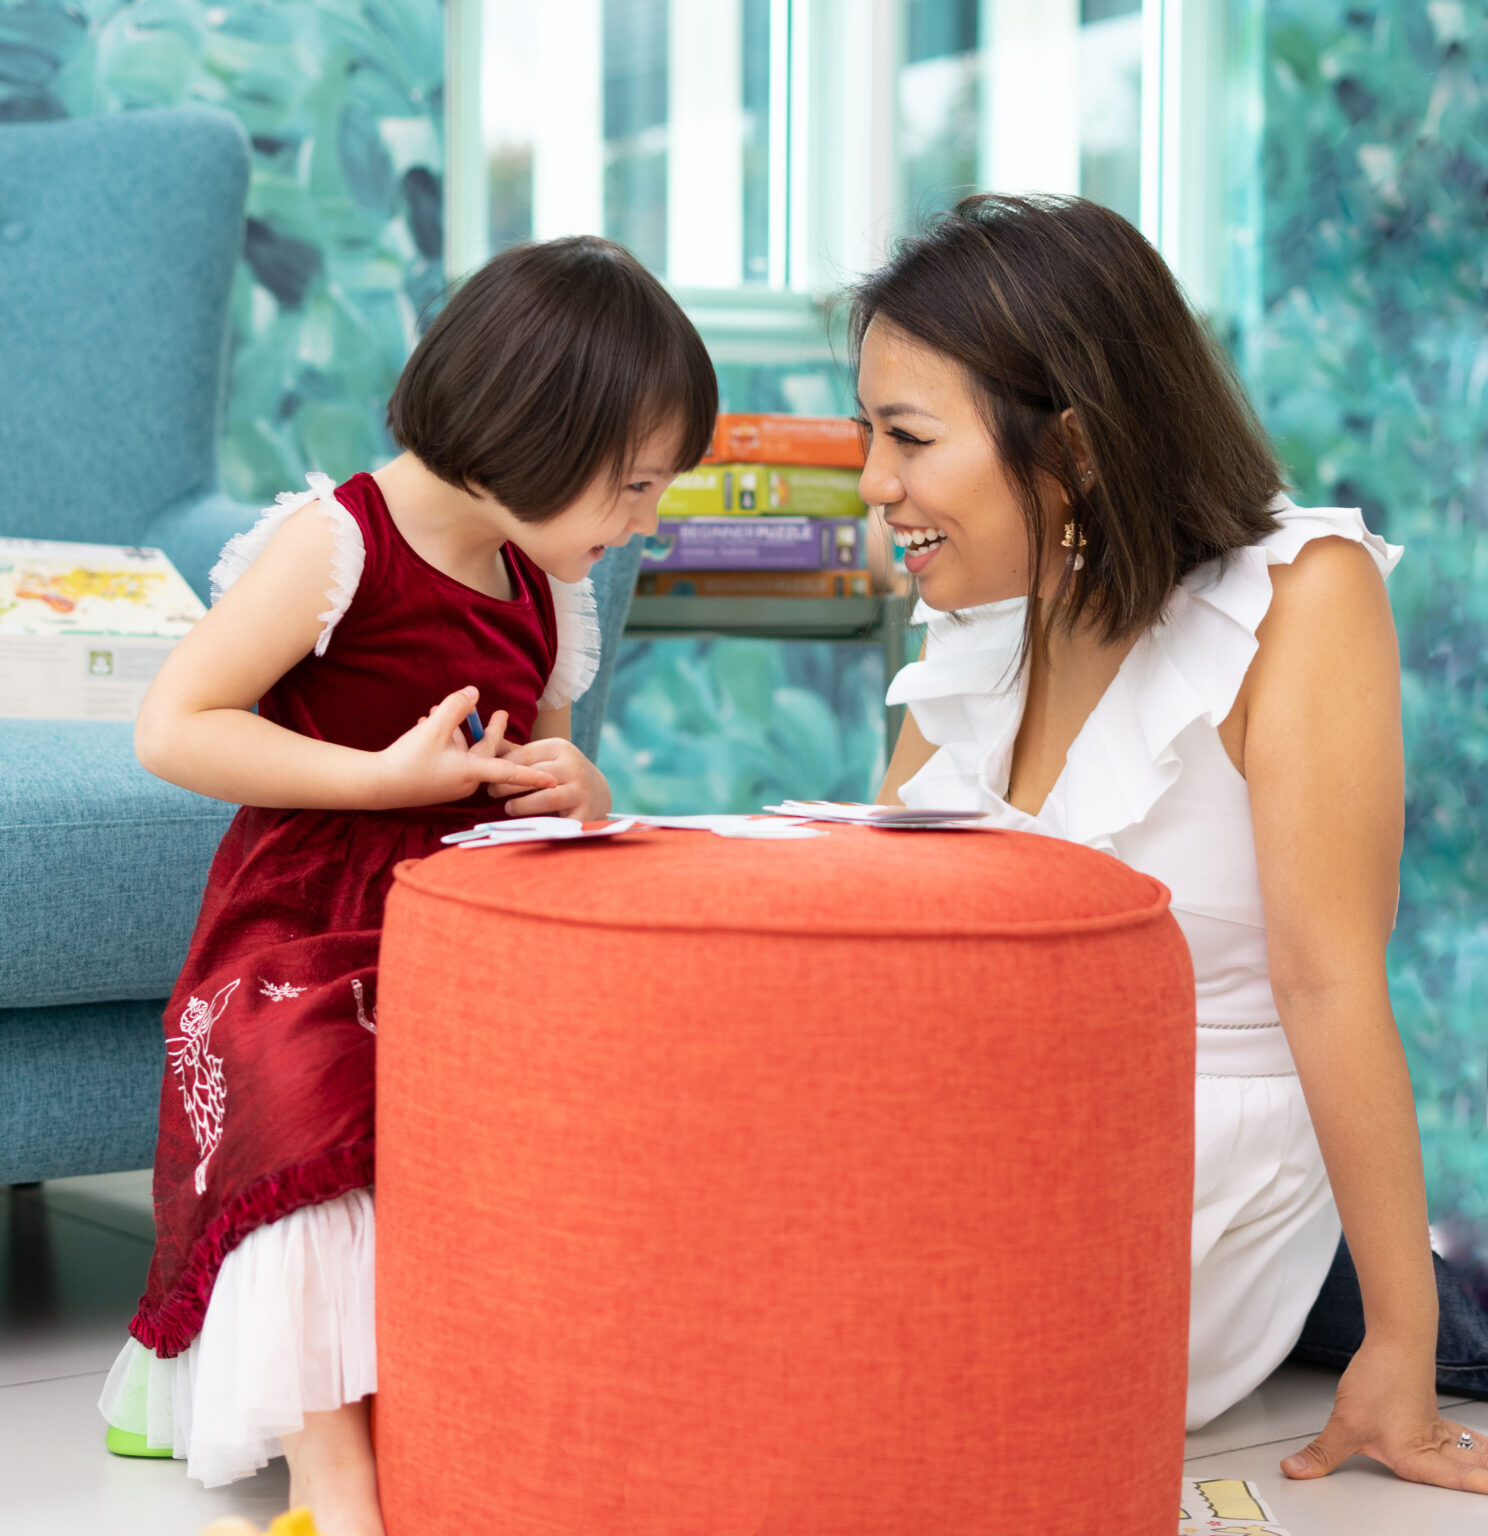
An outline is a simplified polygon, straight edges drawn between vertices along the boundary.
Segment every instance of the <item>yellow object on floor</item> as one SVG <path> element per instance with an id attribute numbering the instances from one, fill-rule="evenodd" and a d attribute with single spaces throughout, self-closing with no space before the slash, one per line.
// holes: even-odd
<path id="1" fill-rule="evenodd" d="M 302 1508 L 290 1511 L 274 1520 L 267 1533 L 261 1533 L 257 1527 L 242 1519 L 228 1519 L 215 1522 L 201 1532 L 201 1536 L 320 1536 L 310 1510 Z"/>
<path id="2" fill-rule="evenodd" d="M 1288 1536 L 1287 1532 L 1277 1524 L 1256 1483 L 1235 1479 L 1208 1478 L 1184 1480 L 1178 1531 L 1178 1536 Z"/>

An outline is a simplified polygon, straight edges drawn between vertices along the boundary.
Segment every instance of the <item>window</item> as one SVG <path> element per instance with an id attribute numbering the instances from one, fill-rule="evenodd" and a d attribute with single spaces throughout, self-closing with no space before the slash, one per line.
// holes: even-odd
<path id="1" fill-rule="evenodd" d="M 900 220 L 909 223 L 975 190 L 1076 192 L 1107 204 L 1135 222 L 1141 221 L 1143 20 L 1140 0 L 903 0 L 903 58 L 898 81 Z"/>
<path id="2" fill-rule="evenodd" d="M 670 93 L 671 78 L 668 21 L 672 8 L 667 0 L 606 0 L 602 7 L 602 98 L 603 234 L 624 244 L 659 275 L 668 275 L 669 241 L 668 196 Z M 680 206 L 676 223 L 684 228 L 689 221 Z M 680 169 L 687 153 L 679 144 L 676 156 Z M 693 94 L 683 90 L 679 79 L 679 98 Z M 700 13 L 712 11 L 712 6 L 693 8 Z M 684 2 L 676 7 L 680 14 L 688 10 Z M 679 71 L 688 69 L 686 61 L 679 61 Z M 679 123 L 679 133 L 692 125 Z"/>
<path id="3" fill-rule="evenodd" d="M 680 295 L 716 357 L 726 409 L 844 410 L 848 398 L 823 299 L 880 262 L 895 236 L 974 189 L 1082 191 L 1141 223 L 1207 308 L 1227 298 L 1217 193 L 1224 177 L 1214 134 L 1192 130 L 1211 93 L 1212 7 L 1171 0 L 933 0 L 511 0 L 450 0 L 451 134 L 448 181 L 450 269 L 458 273 L 517 240 L 599 232 L 627 244 Z"/>
<path id="4" fill-rule="evenodd" d="M 770 186 L 783 140 L 782 66 L 789 7 L 773 0 L 552 0 L 540 8 L 521 0 L 485 0 L 477 9 L 481 38 L 460 71 L 461 87 L 479 94 L 487 252 L 518 241 L 581 232 L 601 233 L 628 246 L 652 269 L 679 287 L 730 289 L 748 284 L 784 287 L 783 260 L 772 254 L 772 228 L 785 214 Z"/>
<path id="5" fill-rule="evenodd" d="M 978 1 L 906 0 L 904 11 L 904 59 L 898 79 L 899 150 L 904 209 L 913 219 L 950 204 L 978 187 L 979 114 L 982 100 Z"/>
<path id="6" fill-rule="evenodd" d="M 1082 0 L 1078 52 L 1080 91 L 1079 143 L 1080 147 L 1079 188 L 1081 194 L 1114 209 L 1135 223 L 1141 220 L 1140 156 L 1143 41 L 1141 0 Z"/>
<path id="7" fill-rule="evenodd" d="M 744 294 L 751 302 L 723 307 L 697 299 L 722 346 L 754 314 L 823 342 L 820 316 L 782 296 L 827 293 L 881 261 L 892 238 L 972 190 L 1080 192 L 1139 222 L 1206 307 L 1218 307 L 1225 293 L 1222 196 L 1225 183 L 1222 33 L 1244 9 L 1179 0 L 550 0 L 450 0 L 450 266 L 462 271 L 516 240 L 599 231 L 628 245 L 690 302 L 699 294 Z"/>

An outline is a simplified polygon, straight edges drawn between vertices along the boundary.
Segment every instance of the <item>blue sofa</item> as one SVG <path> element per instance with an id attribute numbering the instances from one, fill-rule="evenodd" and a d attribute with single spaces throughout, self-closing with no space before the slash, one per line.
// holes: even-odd
<path id="1" fill-rule="evenodd" d="M 237 120 L 216 110 L 180 108 L 74 122 L 0 125 L 0 535 L 161 546 L 201 595 L 221 544 L 258 515 L 218 491 L 216 446 L 224 398 L 229 298 L 242 237 L 250 155 Z M 0 720 L 0 1184 L 148 1166 L 152 1158 L 163 1058 L 160 1012 L 184 955 L 211 857 L 234 808 L 167 785 L 138 768 L 127 724 Z M 575 713 L 575 740 L 592 755 L 640 552 L 638 542 L 607 557 L 595 573 L 608 666 Z"/>

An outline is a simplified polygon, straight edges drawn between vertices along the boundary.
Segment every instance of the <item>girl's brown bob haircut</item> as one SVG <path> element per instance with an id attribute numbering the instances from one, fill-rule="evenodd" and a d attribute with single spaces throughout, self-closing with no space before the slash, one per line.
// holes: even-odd
<path id="1" fill-rule="evenodd" d="M 584 235 L 518 246 L 495 257 L 463 283 L 424 335 L 406 365 L 389 402 L 387 422 L 394 440 L 447 482 L 463 489 L 481 488 L 523 521 L 542 522 L 570 506 L 601 476 L 618 485 L 641 445 L 655 432 L 675 430 L 673 472 L 693 467 L 707 450 L 717 415 L 717 380 L 699 333 L 664 287 L 622 245 Z"/>
<path id="2" fill-rule="evenodd" d="M 1199 565 L 1260 540 L 1277 526 L 1269 508 L 1284 483 L 1273 451 L 1221 349 L 1195 316 L 1161 257 L 1131 224 L 1109 209 L 1076 197 L 979 195 L 968 198 L 898 247 L 888 264 L 853 289 L 850 328 L 854 367 L 870 323 L 885 321 L 962 365 L 977 395 L 986 424 L 1016 490 L 1027 530 L 1031 592 L 1041 592 L 1050 543 L 1049 483 L 1069 499 L 1052 510 L 1087 541 L 1080 576 L 1067 564 L 1052 614 L 1061 612 L 1071 625 L 1086 615 L 1110 641 L 1132 635 L 1159 621 L 1176 584 Z"/>

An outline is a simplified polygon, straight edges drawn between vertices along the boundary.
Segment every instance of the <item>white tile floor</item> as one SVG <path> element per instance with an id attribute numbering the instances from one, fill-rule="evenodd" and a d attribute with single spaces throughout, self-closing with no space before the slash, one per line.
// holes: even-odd
<path id="1" fill-rule="evenodd" d="M 152 1241 L 147 1174 L 127 1174 L 51 1182 L 37 1191 L 0 1193 L 0 1532 L 7 1536 L 194 1536 L 211 1520 L 235 1513 L 264 1526 L 286 1502 L 287 1486 L 280 1462 L 251 1480 L 208 1493 L 189 1481 L 177 1462 L 120 1460 L 104 1452 L 96 1400 L 144 1281 Z M 1247 1400 L 1189 1439 L 1188 1476 L 1245 1478 L 1256 1482 L 1291 1536 L 1477 1536 L 1488 1530 L 1488 1499 L 1405 1485 L 1360 1458 L 1327 1480 L 1299 1485 L 1282 1478 L 1279 1459 L 1307 1442 L 1327 1417 L 1334 1377 L 1326 1372 L 1286 1367 Z M 1488 1436 L 1488 1403 L 1453 1408 L 1452 1416 Z"/>

